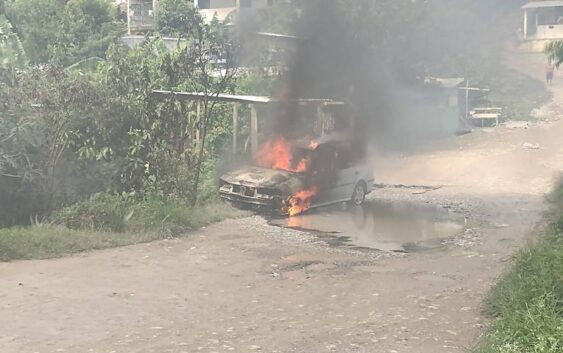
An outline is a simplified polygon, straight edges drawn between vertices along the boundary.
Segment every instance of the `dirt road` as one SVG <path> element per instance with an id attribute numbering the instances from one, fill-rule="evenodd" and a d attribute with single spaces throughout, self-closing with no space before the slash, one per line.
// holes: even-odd
<path id="1" fill-rule="evenodd" d="M 181 239 L 84 254 L 64 259 L 7 263 L 0 264 L 0 349 L 1 353 L 24 352 L 116 352 L 384 352 L 463 352 L 474 343 L 486 322 L 480 315 L 480 304 L 490 285 L 506 266 L 511 256 L 532 232 L 541 215 L 543 193 L 548 191 L 559 171 L 563 169 L 563 121 L 531 123 L 528 129 L 492 128 L 444 141 L 415 155 L 381 157 L 375 175 L 382 184 L 441 185 L 439 190 L 396 188 L 377 189 L 372 198 L 435 205 L 449 209 L 463 220 L 465 231 L 441 246 L 405 254 L 343 247 L 315 234 L 271 226 L 259 217 L 223 222 Z M 559 103 L 563 104 L 563 84 L 554 88 L 555 102 L 547 110 L 547 118 L 555 117 Z"/>

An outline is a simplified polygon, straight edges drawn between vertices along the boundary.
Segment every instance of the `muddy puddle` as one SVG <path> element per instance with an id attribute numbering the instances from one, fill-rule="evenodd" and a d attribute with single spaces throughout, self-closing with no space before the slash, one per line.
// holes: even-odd
<path id="1" fill-rule="evenodd" d="M 413 204 L 405 202 L 368 201 L 362 208 L 349 208 L 342 206 L 318 209 L 297 217 L 270 220 L 270 224 L 282 227 L 313 232 L 321 237 L 332 245 L 400 252 L 407 252 L 431 250 L 440 248 L 444 240 L 456 236 L 464 230 L 464 220 L 450 211 L 439 207 Z"/>

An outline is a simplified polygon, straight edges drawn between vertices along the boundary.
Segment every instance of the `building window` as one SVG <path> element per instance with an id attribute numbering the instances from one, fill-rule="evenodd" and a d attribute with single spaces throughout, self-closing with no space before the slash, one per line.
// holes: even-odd
<path id="1" fill-rule="evenodd" d="M 252 8 L 252 0 L 240 0 L 240 7 L 243 8 Z"/>

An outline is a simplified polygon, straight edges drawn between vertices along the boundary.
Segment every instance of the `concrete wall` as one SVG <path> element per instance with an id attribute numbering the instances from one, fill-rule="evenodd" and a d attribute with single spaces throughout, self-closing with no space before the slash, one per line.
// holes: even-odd
<path id="1" fill-rule="evenodd" d="M 133 48 L 145 42 L 145 36 L 135 35 L 128 35 L 121 38 L 122 42 L 131 48 Z M 171 38 L 161 38 L 164 44 L 169 51 L 173 51 L 178 48 L 178 47 L 187 43 L 185 39 Z M 151 37 L 152 40 L 155 37 Z"/>
<path id="2" fill-rule="evenodd" d="M 531 39 L 563 39 L 563 25 L 538 25 L 536 31 L 534 35 L 529 38 Z"/>
<path id="3" fill-rule="evenodd" d="M 212 0 L 210 1 L 211 5 L 211 8 L 224 8 L 235 7 L 236 5 L 236 1 L 234 0 Z"/>
<path id="4" fill-rule="evenodd" d="M 250 2 L 252 8 L 265 8 L 269 6 L 270 0 L 209 0 L 210 6 L 211 9 L 224 8 L 236 7 L 238 2 L 243 6 L 245 2 Z M 202 7 L 206 1 L 199 0 L 195 0 L 196 7 Z"/>
<path id="5" fill-rule="evenodd" d="M 527 40 L 520 43 L 519 49 L 520 51 L 530 53 L 544 53 L 546 46 L 552 41 L 548 40 Z"/>

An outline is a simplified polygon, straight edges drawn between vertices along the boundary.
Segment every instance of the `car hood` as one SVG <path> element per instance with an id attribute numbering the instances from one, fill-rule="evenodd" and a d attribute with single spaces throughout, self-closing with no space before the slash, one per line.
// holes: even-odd
<path id="1" fill-rule="evenodd" d="M 290 194 L 301 189 L 303 185 L 303 177 L 299 174 L 288 172 L 264 168 L 249 166 L 234 170 L 222 176 L 222 180 L 231 184 L 262 188 L 269 188 L 278 189 L 285 194 Z"/>

